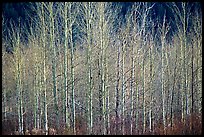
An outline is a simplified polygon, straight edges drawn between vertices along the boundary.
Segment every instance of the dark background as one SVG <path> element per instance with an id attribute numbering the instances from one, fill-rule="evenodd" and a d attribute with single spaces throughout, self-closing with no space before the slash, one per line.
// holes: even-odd
<path id="1" fill-rule="evenodd" d="M 26 28 L 29 28 L 30 22 L 30 17 L 34 17 L 33 18 L 37 15 L 36 14 L 34 10 L 32 7 L 33 7 L 35 3 L 29 2 L 18 2 L 14 3 L 2 3 L 2 12 L 4 19 L 5 23 L 2 27 L 3 30 L 2 35 L 6 37 L 8 36 L 8 31 L 11 26 L 9 24 L 10 20 L 13 20 L 18 27 L 19 17 L 21 22 L 24 26 L 26 26 L 24 29 L 25 33 L 22 32 L 25 38 L 27 37 L 26 34 L 27 36 L 26 30 L 30 30 Z M 150 16 L 153 21 L 158 21 L 156 22 L 162 23 L 163 19 L 164 13 L 166 13 L 166 16 L 167 22 L 170 22 L 171 29 L 170 30 L 171 35 L 177 31 L 176 26 L 174 19 L 174 14 L 171 10 L 167 5 L 169 5 L 172 3 L 168 2 L 148 2 L 149 5 L 155 4 L 150 13 Z M 115 2 L 114 4 L 122 7 L 120 12 L 119 14 L 120 18 L 120 22 L 125 22 L 125 16 L 129 8 L 130 10 L 131 8 L 131 6 L 135 3 L 133 2 Z M 194 14 L 193 11 L 194 13 L 195 8 L 197 8 L 202 9 L 201 4 L 200 2 L 190 2 L 191 9 L 191 13 Z M 181 9 L 181 4 L 180 2 L 176 2 L 177 6 Z"/>

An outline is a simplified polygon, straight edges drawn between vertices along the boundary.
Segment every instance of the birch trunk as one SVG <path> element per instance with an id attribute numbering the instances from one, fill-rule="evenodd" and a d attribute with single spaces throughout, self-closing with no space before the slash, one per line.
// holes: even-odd
<path id="1" fill-rule="evenodd" d="M 54 18 L 53 8 L 54 4 L 53 6 L 54 3 L 49 3 L 48 6 L 50 23 L 49 25 L 51 26 L 49 26 L 50 32 L 50 42 L 52 53 L 52 75 L 53 89 L 53 93 L 55 108 L 55 114 L 57 129 L 59 128 L 59 115 L 58 100 L 57 86 L 56 79 L 56 47 L 54 39 L 55 39 L 55 33 Z"/>
<path id="2" fill-rule="evenodd" d="M 65 97 L 64 95 L 65 100 L 64 98 L 65 114 L 65 120 L 66 128 L 69 128 L 70 127 L 69 112 L 68 110 L 69 106 L 68 101 L 69 103 L 68 99 L 69 101 L 68 96 L 68 74 L 67 70 L 68 66 L 68 50 L 67 52 L 68 44 L 67 46 L 68 42 L 68 30 L 67 26 L 68 27 L 67 15 L 68 9 L 67 11 L 68 5 L 65 1 L 64 8 L 64 17 L 65 25 L 64 23 L 65 27 L 64 36 L 65 36 L 64 41 L 64 93 Z"/>
<path id="3" fill-rule="evenodd" d="M 91 51 L 92 46 L 92 42 L 93 36 L 91 31 L 92 29 L 93 17 L 94 3 L 90 2 L 87 2 L 83 3 L 83 4 L 85 12 L 85 17 L 86 23 L 84 24 L 85 28 L 85 33 L 87 34 L 86 39 L 87 46 L 86 50 L 87 66 L 86 65 L 87 71 L 87 91 L 86 95 L 87 101 L 87 114 L 88 124 L 87 131 L 88 129 L 88 134 L 92 134 L 93 132 L 93 114 L 92 110 L 93 106 L 92 100 L 93 96 L 92 89 L 92 68 L 91 64 L 92 56 L 92 49 Z"/>
<path id="4" fill-rule="evenodd" d="M 15 76 L 16 74 L 15 78 L 16 82 L 17 96 L 18 113 L 18 123 L 19 129 L 18 129 L 20 134 L 23 135 L 23 115 L 22 96 L 23 95 L 22 92 L 22 75 L 23 59 L 21 55 L 22 53 L 21 54 L 20 43 L 20 31 L 15 33 L 17 33 L 17 36 L 15 40 L 16 45 L 15 50 L 15 54 L 14 56 L 16 60 L 15 61 Z M 21 23 L 19 18 L 19 24 Z M 19 27 L 20 29 L 20 24 Z M 17 29 L 16 31 L 18 31 Z"/>
<path id="5" fill-rule="evenodd" d="M 115 126 L 116 130 L 115 128 L 116 132 L 116 135 L 119 135 L 117 134 L 119 130 L 119 123 L 118 125 L 119 119 L 119 109 L 118 111 L 119 107 L 119 89 L 120 75 L 120 46 L 118 43 L 117 48 L 118 46 L 117 53 L 117 80 L 116 84 L 115 99 L 115 109 L 116 117 L 115 115 L 116 126 L 115 124 L 116 128 Z"/>
<path id="6" fill-rule="evenodd" d="M 45 83 L 47 83 L 46 78 L 46 50 L 47 52 L 46 47 L 46 35 L 45 31 L 46 27 L 45 21 L 44 4 L 46 3 L 43 3 L 39 5 L 40 7 L 41 12 L 40 17 L 40 18 L 42 22 L 42 37 L 41 41 L 42 39 L 43 49 L 43 58 L 42 56 L 43 60 L 43 84 L 44 98 L 43 102 L 44 112 L 44 121 L 43 125 L 45 129 L 45 134 L 48 135 L 48 119 L 47 104 L 47 87 L 46 89 L 47 84 Z"/>
<path id="7" fill-rule="evenodd" d="M 162 47 L 161 51 L 162 49 L 161 54 L 162 54 L 161 57 L 161 71 L 162 79 L 161 77 L 162 89 L 161 88 L 162 96 L 162 111 L 163 123 L 163 128 L 164 126 L 163 130 L 165 135 L 166 133 L 166 108 L 165 110 L 166 104 L 165 105 L 166 99 L 165 86 L 164 71 L 164 66 L 165 66 L 164 62 L 165 56 L 165 52 L 164 47 L 166 43 L 166 36 L 168 32 L 169 28 L 166 24 L 166 15 L 164 15 L 161 33 L 161 45 L 162 43 L 161 47 L 162 45 L 161 49 Z"/>
<path id="8" fill-rule="evenodd" d="M 122 135 L 126 134 L 125 133 L 125 128 L 124 130 L 125 122 L 124 124 L 125 109 L 125 78 L 124 74 L 125 76 L 124 71 L 124 58 L 125 54 L 124 56 L 125 52 L 125 45 L 122 41 L 122 55 L 121 59 L 122 57 L 121 64 L 121 71 L 122 83 L 121 87 L 122 85 L 121 89 L 122 97 L 121 109 L 122 113 L 121 115 L 122 119 L 122 123 L 121 127 Z"/>
<path id="9" fill-rule="evenodd" d="M 74 50 L 72 36 L 72 28 L 70 28 L 70 37 L 71 51 L 71 74 L 72 88 L 71 86 L 72 94 L 72 114 L 73 124 L 72 122 L 73 126 L 72 124 L 73 128 L 73 134 L 76 134 L 76 130 L 74 129 L 76 129 L 75 114 L 75 92 L 74 88 L 75 90 L 74 85 L 75 87 L 74 82 Z"/>

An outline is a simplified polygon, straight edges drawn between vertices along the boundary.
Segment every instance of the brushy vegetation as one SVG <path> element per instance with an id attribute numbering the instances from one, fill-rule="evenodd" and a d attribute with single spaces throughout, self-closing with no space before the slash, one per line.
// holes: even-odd
<path id="1" fill-rule="evenodd" d="M 177 118 L 176 117 L 174 123 L 171 128 L 170 124 L 170 120 L 165 132 L 163 129 L 163 125 L 161 121 L 154 124 L 153 128 L 150 132 L 148 128 L 147 128 L 143 134 L 142 131 L 142 125 L 139 125 L 140 128 L 135 128 L 135 126 L 133 128 L 133 135 L 201 135 L 202 133 L 202 115 L 200 114 L 194 114 L 186 117 L 186 121 L 185 123 L 181 121 Z M 19 132 L 14 130 L 19 128 L 16 127 L 18 126 L 17 121 L 17 119 L 15 123 L 13 117 L 11 122 L 11 120 L 3 120 L 2 123 L 2 134 L 5 135 L 19 135 Z M 76 120 L 76 135 L 86 135 L 87 133 L 87 124 L 82 117 L 77 117 Z M 63 127 L 57 130 L 53 128 L 49 128 L 49 130 L 48 134 L 51 135 L 73 135 L 72 129 L 64 128 Z M 116 131 L 116 122 L 115 118 L 112 117 L 110 120 L 110 127 L 108 130 L 110 135 L 122 135 L 122 134 L 121 130 Z M 30 128 L 24 131 L 25 135 L 45 135 L 45 133 L 43 129 Z M 125 120 L 125 135 L 130 135 L 130 122 L 127 120 Z M 99 122 L 98 124 L 94 124 L 94 129 L 96 129 L 94 133 L 92 134 L 98 134 L 97 129 L 99 131 L 100 126 Z M 122 125 L 121 119 L 117 119 L 121 122 L 118 122 L 121 127 L 121 123 Z M 135 125 L 135 121 L 133 121 L 134 125 Z M 193 123 L 193 129 L 191 128 Z M 51 125 L 54 126 L 54 125 L 55 124 Z"/>

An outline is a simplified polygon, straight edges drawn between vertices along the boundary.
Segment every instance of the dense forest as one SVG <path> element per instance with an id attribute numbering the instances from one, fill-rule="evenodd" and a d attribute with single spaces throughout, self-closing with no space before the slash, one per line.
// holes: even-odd
<path id="1" fill-rule="evenodd" d="M 89 134 L 100 135 L 186 135 L 202 135 L 202 12 L 201 3 L 195 2 L 168 2 L 164 3 L 142 2 L 123 3 L 111 2 L 38 2 L 36 3 L 27 3 L 27 9 L 23 3 L 3 3 L 2 24 L 2 134 L 7 135 L 72 135 Z M 22 9 L 21 16 L 13 8 Z"/>

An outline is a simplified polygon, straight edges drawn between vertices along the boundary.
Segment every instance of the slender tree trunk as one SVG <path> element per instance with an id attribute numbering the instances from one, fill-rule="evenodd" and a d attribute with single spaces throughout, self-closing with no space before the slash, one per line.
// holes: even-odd
<path id="1" fill-rule="evenodd" d="M 72 114 L 73 124 L 72 122 L 73 126 L 72 124 L 73 130 L 73 134 L 76 134 L 76 130 L 75 132 L 76 127 L 75 114 L 75 94 L 74 85 L 75 87 L 74 82 L 74 50 L 72 36 L 72 28 L 70 31 L 70 37 L 71 51 L 71 74 L 72 88 L 71 87 L 72 93 Z"/>
<path id="2" fill-rule="evenodd" d="M 170 119 L 171 123 L 170 124 L 172 129 L 173 125 L 173 116 L 174 104 L 173 106 L 174 100 L 174 95 L 176 83 L 176 78 L 177 64 L 177 58 L 178 52 L 177 51 L 177 47 L 175 47 L 176 49 L 176 53 L 174 54 L 176 54 L 174 67 L 173 74 L 173 85 L 171 93 L 171 104 Z"/>
<path id="3" fill-rule="evenodd" d="M 65 2 L 64 7 L 64 17 L 65 25 L 64 23 L 65 27 L 64 36 L 65 36 L 64 41 L 64 96 L 65 94 L 64 99 L 65 115 L 65 122 L 66 126 L 64 127 L 68 128 L 70 127 L 69 112 L 68 107 L 69 109 L 68 98 L 68 70 L 67 72 L 68 64 L 68 50 L 67 52 L 68 46 L 68 27 L 67 29 L 68 25 L 67 16 L 68 11 L 67 7 L 68 9 L 68 3 Z"/>
<path id="4" fill-rule="evenodd" d="M 136 83 L 136 105 L 135 103 L 136 107 L 136 113 L 135 117 L 136 119 L 136 123 L 135 128 L 136 126 L 137 134 L 141 133 L 140 132 L 139 125 L 139 119 L 140 121 L 139 114 L 140 116 L 139 109 L 139 104 L 140 106 L 139 100 L 140 102 L 139 96 L 140 92 L 139 91 L 139 77 L 138 79 L 139 74 L 135 77 L 137 78 Z M 139 65 L 140 67 L 139 59 L 138 57 L 137 62 L 138 69 L 140 69 L 140 68 Z M 140 72 L 140 70 L 137 70 L 137 72 Z"/>
<path id="5" fill-rule="evenodd" d="M 86 95 L 87 101 L 87 114 L 88 126 L 87 128 L 88 134 L 92 134 L 93 132 L 93 111 L 92 113 L 93 104 L 92 100 L 93 96 L 92 89 L 92 65 L 91 67 L 92 53 L 91 49 L 92 47 L 92 40 L 93 36 L 91 31 L 92 27 L 93 19 L 92 10 L 94 10 L 93 7 L 94 3 L 90 2 L 85 2 L 87 3 L 84 3 L 85 16 L 86 24 L 83 25 L 87 26 L 84 28 L 86 29 L 85 31 L 87 35 L 86 38 L 87 47 L 86 50 L 87 66 L 86 65 L 87 71 L 87 91 L 88 91 Z"/>
<path id="6" fill-rule="evenodd" d="M 54 38 L 55 33 L 54 30 L 55 30 L 54 21 L 54 15 L 52 7 L 53 9 L 53 3 L 49 3 L 49 12 L 50 16 L 49 14 L 50 20 L 50 41 L 52 53 L 52 71 L 53 87 L 53 91 L 55 108 L 55 112 L 56 124 L 58 130 L 59 126 L 59 117 L 58 102 L 57 84 L 56 81 L 56 48 L 54 40 L 55 36 Z"/>
<path id="7" fill-rule="evenodd" d="M 145 83 L 145 63 L 144 65 L 145 61 L 144 62 L 145 58 L 144 55 L 145 57 L 144 53 L 145 55 L 145 47 L 143 50 L 143 56 L 142 67 L 143 73 L 142 74 L 143 82 L 143 86 L 142 101 L 142 105 L 143 113 L 142 111 L 143 115 L 143 133 L 145 133 L 146 127 L 146 115 L 145 112 L 146 114 L 145 110 L 146 111 L 145 96 L 145 91 L 146 93 L 145 88 L 146 84 Z"/>
<path id="8" fill-rule="evenodd" d="M 100 55 L 98 52 L 98 72 L 99 86 L 99 111 L 100 115 L 99 118 L 100 123 L 102 120 L 103 106 L 102 90 L 100 79 L 101 79 L 101 75 L 100 62 Z M 101 134 L 102 131 L 100 127 L 99 131 Z M 101 128 L 101 125 L 100 126 Z"/>
<path id="9" fill-rule="evenodd" d="M 39 91 L 40 87 L 39 89 L 40 83 L 39 69 L 38 56 L 39 54 L 36 53 L 37 51 L 33 51 L 36 52 L 34 53 L 35 55 L 35 62 L 36 62 L 34 66 L 35 66 L 35 79 L 34 83 L 35 83 L 34 87 L 35 99 L 35 128 L 39 129 Z M 35 46 L 35 45 L 36 44 L 32 45 Z"/>
<path id="10" fill-rule="evenodd" d="M 161 91 L 162 89 L 162 109 L 163 125 L 163 130 L 165 135 L 166 133 L 166 112 L 167 114 L 165 107 L 166 109 L 165 101 L 166 103 L 166 97 L 165 86 L 165 82 L 164 75 L 165 77 L 164 73 L 165 75 L 164 70 L 164 65 L 165 67 L 164 61 L 165 57 L 163 56 L 165 56 L 165 52 L 164 47 L 166 43 L 166 36 L 168 32 L 168 28 L 169 29 L 167 25 L 166 24 L 166 15 L 164 15 L 162 27 L 161 42 L 163 43 L 161 43 L 162 45 L 161 46 L 162 50 L 161 55 L 162 53 L 161 60 L 162 64 L 161 65 L 161 73 L 162 77 L 161 79 L 162 87 Z"/>
<path id="11" fill-rule="evenodd" d="M 16 86 L 18 95 L 17 97 L 18 113 L 18 119 L 19 133 L 22 134 L 23 134 L 23 113 L 22 98 L 22 67 L 23 59 L 21 55 L 20 44 L 20 32 L 17 32 L 16 44 L 15 55 L 16 63 L 15 61 L 16 65 Z M 20 25 L 20 21 L 19 19 L 19 23 Z M 20 26 L 19 27 L 20 29 Z"/>
<path id="12" fill-rule="evenodd" d="M 4 114 L 4 119 L 7 119 L 7 112 L 9 105 L 7 103 L 7 94 L 6 96 L 7 90 L 6 86 L 7 84 L 7 76 L 6 78 L 7 73 L 4 71 L 2 71 L 2 92 L 3 96 L 2 101 L 3 102 L 2 107 L 4 106 L 3 110 Z M 5 54 L 3 55 L 2 56 L 2 70 L 4 70 L 4 66 L 6 63 L 5 59 L 4 61 Z"/>
<path id="13" fill-rule="evenodd" d="M 170 83 L 171 85 L 170 81 L 171 83 L 170 78 L 170 69 L 169 58 L 168 54 L 169 52 L 169 48 L 167 45 L 165 48 L 166 63 L 166 69 L 167 73 L 166 74 L 167 78 L 166 76 L 167 82 L 167 89 L 166 87 L 167 91 L 166 100 L 167 104 L 166 102 L 167 105 L 166 106 L 167 109 L 166 110 L 165 119 L 167 119 L 167 115 L 168 117 L 169 113 L 170 105 L 169 107 L 170 95 Z M 166 122 L 166 126 L 167 125 L 169 121 L 167 120 Z M 167 131 L 166 134 L 168 134 Z"/>
<path id="14" fill-rule="evenodd" d="M 117 57 L 117 79 L 116 86 L 115 99 L 116 97 L 115 102 L 116 100 L 115 105 L 115 109 L 116 117 L 115 116 L 116 123 L 115 127 L 116 126 L 115 128 L 117 129 L 115 129 L 116 133 L 117 136 L 119 129 L 119 122 L 118 124 L 119 120 L 119 109 L 118 111 L 119 107 L 119 89 L 120 75 L 120 45 L 116 45 L 118 46 Z"/>
<path id="15" fill-rule="evenodd" d="M 162 77 L 162 111 L 163 123 L 164 129 L 163 130 L 165 135 L 166 125 L 166 121 L 165 114 L 166 116 L 165 103 L 165 98 L 166 100 L 165 96 L 166 97 L 164 89 L 164 61 L 163 63 L 164 57 L 164 52 L 163 54 L 164 50 L 163 49 L 164 49 L 163 45 L 164 47 L 164 42 L 162 45 L 162 57 L 161 56 L 162 60 L 162 73 L 161 71 L 162 75 L 161 73 Z"/>
<path id="16" fill-rule="evenodd" d="M 133 111 L 134 107 L 133 106 L 134 102 L 133 98 L 134 100 L 133 96 L 134 92 L 134 85 L 133 87 L 134 79 L 134 74 L 135 76 L 134 71 L 135 67 L 134 69 L 135 65 L 134 67 L 134 60 L 135 62 L 134 57 L 134 46 L 132 43 L 132 47 L 131 51 L 132 49 L 131 63 L 131 79 L 130 88 L 130 92 L 131 96 L 130 94 L 131 101 L 130 99 L 131 103 L 130 101 L 131 105 L 130 115 L 131 119 L 130 127 L 131 129 L 130 133 L 132 136 L 133 132 Z"/>
<path id="17" fill-rule="evenodd" d="M 193 62 L 194 58 L 194 54 L 193 56 L 194 52 L 193 45 L 192 46 L 192 51 L 191 55 L 192 53 L 191 58 L 191 71 L 192 75 L 191 82 L 191 127 L 190 127 L 193 134 L 194 130 L 193 120 L 194 106 L 194 60 Z"/>
<path id="18" fill-rule="evenodd" d="M 124 120 L 125 114 L 125 77 L 124 70 L 124 66 L 125 54 L 124 56 L 125 52 L 125 45 L 123 42 L 122 47 L 122 55 L 121 59 L 122 57 L 121 64 L 121 70 L 122 84 L 121 90 L 122 88 L 121 93 L 122 91 L 122 100 L 121 107 L 122 115 L 121 113 L 122 119 L 122 126 L 121 124 L 122 135 L 126 134 L 125 133 L 125 128 L 124 130 L 125 126 L 125 122 Z"/>
<path id="19" fill-rule="evenodd" d="M 152 52 L 153 46 L 151 46 L 149 50 L 149 54 L 150 66 L 149 65 L 150 72 L 150 76 L 149 74 L 150 80 L 150 87 L 149 91 L 150 89 L 149 95 L 150 93 L 150 102 L 149 117 L 149 130 L 151 134 L 152 130 L 152 106 L 153 102 L 152 104 L 153 99 L 152 92 L 152 87 L 153 73 L 153 62 L 152 64 L 153 60 L 152 62 L 153 58 L 152 60 L 153 56 L 152 54 L 154 53 Z"/>
<path id="20" fill-rule="evenodd" d="M 107 99 L 106 97 L 107 102 L 106 100 L 106 105 L 107 119 L 106 117 L 107 121 L 107 133 L 109 136 L 110 132 L 110 92 L 108 84 L 106 88 L 107 94 Z M 108 65 L 106 69 L 107 70 L 106 77 L 106 78 L 108 82 L 108 77 L 109 79 L 108 74 Z"/>
<path id="21" fill-rule="evenodd" d="M 45 83 L 47 83 L 46 78 L 46 50 L 47 52 L 46 47 L 46 38 L 45 29 L 46 27 L 44 19 L 45 18 L 44 9 L 44 3 L 43 3 L 39 6 L 41 6 L 41 13 L 42 29 L 42 36 L 43 52 L 44 50 L 43 55 L 43 82 L 44 98 L 44 104 L 43 102 L 44 108 L 44 125 L 43 123 L 45 130 L 45 134 L 48 135 L 48 119 L 47 104 L 47 87 L 46 89 L 47 84 Z"/>
<path id="22" fill-rule="evenodd" d="M 183 15 L 183 37 L 181 41 L 182 42 L 181 44 L 182 48 L 181 48 L 183 63 L 182 68 L 182 72 L 184 76 L 183 77 L 183 84 L 182 86 L 183 90 L 182 97 L 183 95 L 182 100 L 182 120 L 186 126 L 185 120 L 187 109 L 184 108 L 187 108 L 187 98 L 184 97 L 187 97 L 187 89 L 186 80 L 187 82 L 186 75 L 187 77 L 186 72 L 186 27 L 187 29 L 186 22 L 187 24 L 186 19 L 187 19 L 186 16 L 186 5 L 187 7 L 186 3 L 182 3 Z"/>

